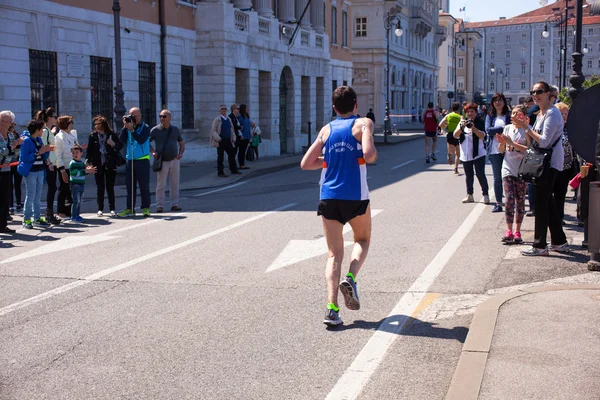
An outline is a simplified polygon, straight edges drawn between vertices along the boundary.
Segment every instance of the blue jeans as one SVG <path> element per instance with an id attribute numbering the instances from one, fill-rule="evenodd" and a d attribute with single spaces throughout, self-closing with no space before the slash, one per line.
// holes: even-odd
<path id="1" fill-rule="evenodd" d="M 45 179 L 44 171 L 31 172 L 24 178 L 26 187 L 26 196 L 24 208 L 24 219 L 25 221 L 33 219 L 35 220 L 39 219 L 41 215 L 40 210 L 40 205 L 43 186 Z"/>
<path id="2" fill-rule="evenodd" d="M 71 183 L 70 187 L 71 191 L 72 198 L 73 200 L 71 208 L 71 218 L 74 219 L 77 217 L 80 217 L 80 209 L 84 191 L 84 184 L 75 183 Z"/>
<path id="3" fill-rule="evenodd" d="M 497 205 L 498 204 L 502 204 L 503 194 L 502 168 L 504 156 L 505 154 L 502 153 L 498 154 L 491 154 L 488 156 L 492 167 L 494 183 L 494 192 Z"/>
<path id="4" fill-rule="evenodd" d="M 465 172 L 466 186 L 467 190 L 467 194 L 472 195 L 474 192 L 474 179 L 475 175 L 476 175 L 482 189 L 482 194 L 487 197 L 488 193 L 488 184 L 487 179 L 485 175 L 485 157 L 480 157 L 474 160 L 463 162 L 463 167 Z"/>

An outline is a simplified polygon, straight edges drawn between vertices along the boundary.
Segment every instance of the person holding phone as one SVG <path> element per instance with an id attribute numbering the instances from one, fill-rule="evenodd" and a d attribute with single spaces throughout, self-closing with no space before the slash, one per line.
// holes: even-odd
<path id="1" fill-rule="evenodd" d="M 46 220 L 50 223 L 55 225 L 60 223 L 60 220 L 54 215 L 54 203 L 56 192 L 58 187 L 57 182 L 57 173 L 56 165 L 57 161 L 55 151 L 50 151 L 48 154 L 48 162 L 46 166 L 46 182 L 47 186 L 46 203 Z M 41 137 L 44 145 L 50 146 L 51 150 L 55 150 L 55 136 L 58 131 L 57 128 L 57 116 L 56 111 L 50 107 L 45 110 L 38 111 L 36 114 L 35 119 L 43 121 L 44 125 Z"/>

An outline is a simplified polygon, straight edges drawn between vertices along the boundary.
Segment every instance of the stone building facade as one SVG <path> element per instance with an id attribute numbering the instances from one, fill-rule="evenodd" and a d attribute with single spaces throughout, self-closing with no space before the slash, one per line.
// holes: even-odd
<path id="1" fill-rule="evenodd" d="M 353 85 L 359 96 L 359 108 L 364 114 L 371 107 L 374 111 L 378 127 L 382 126 L 385 113 L 386 97 L 386 30 L 383 25 L 387 13 L 396 15 L 403 31 L 401 36 L 396 36 L 394 32 L 397 27 L 393 18 L 394 26 L 389 30 L 390 50 L 390 91 L 389 95 L 390 115 L 409 115 L 412 108 L 426 107 L 429 101 L 436 101 L 438 82 L 438 48 L 449 34 L 438 27 L 439 0 L 399 0 L 395 1 L 373 0 L 354 0 L 352 4 L 354 17 L 353 24 L 353 41 L 352 48 L 354 73 Z M 407 122 L 410 118 L 396 117 Z"/>
<path id="2" fill-rule="evenodd" d="M 454 28 L 458 21 L 451 15 L 446 12 L 440 12 L 439 17 L 439 27 L 449 33 L 444 40 L 438 50 L 438 56 L 439 70 L 438 75 L 437 98 L 436 105 L 444 109 L 450 109 L 451 103 L 456 99 L 448 99 L 448 93 L 455 97 L 456 89 L 455 79 L 456 75 L 456 52 Z"/>
<path id="3" fill-rule="evenodd" d="M 351 35 L 347 34 L 352 18 L 351 3 L 343 0 L 312 0 L 308 8 L 308 0 L 206 0 L 121 0 L 121 36 L 123 87 L 126 107 L 140 106 L 147 122 L 155 125 L 160 108 L 168 107 L 173 115 L 173 123 L 183 128 L 188 140 L 208 136 L 212 119 L 217 116 L 219 104 L 247 103 L 252 118 L 260 125 L 263 135 L 263 155 L 299 152 L 306 141 L 309 120 L 313 133 L 331 119 L 331 88 L 352 80 Z M 114 23 L 111 1 L 86 2 L 84 7 L 78 0 L 4 0 L 0 6 L 5 21 L 0 26 L 0 46 L 3 56 L 0 79 L 0 108 L 13 110 L 20 125 L 24 125 L 38 109 L 53 106 L 63 115 L 72 115 L 81 137 L 91 130 L 92 115 L 101 114 L 113 119 L 115 72 Z M 165 39 L 161 47 L 160 7 L 164 10 Z M 329 40 L 335 30 L 337 43 Z M 165 73 L 161 70 L 165 59 Z"/>

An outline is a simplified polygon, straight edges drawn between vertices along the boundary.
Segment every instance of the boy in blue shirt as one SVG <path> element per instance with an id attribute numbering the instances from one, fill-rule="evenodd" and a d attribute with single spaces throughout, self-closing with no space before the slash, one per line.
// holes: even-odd
<path id="1" fill-rule="evenodd" d="M 96 173 L 96 167 L 90 166 L 86 166 L 81 159 L 83 152 L 82 148 L 78 145 L 74 145 L 71 149 L 72 160 L 69 165 L 70 185 L 73 202 L 71 208 L 71 220 L 80 223 L 85 220 L 80 216 L 80 208 L 83 196 L 85 184 L 85 173 Z"/>

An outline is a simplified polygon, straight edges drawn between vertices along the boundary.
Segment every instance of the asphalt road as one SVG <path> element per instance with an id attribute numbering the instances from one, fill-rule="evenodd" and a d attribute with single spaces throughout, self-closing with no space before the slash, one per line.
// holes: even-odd
<path id="1" fill-rule="evenodd" d="M 378 163 L 368 167 L 373 216 L 373 240 L 367 261 L 358 279 L 361 311 L 342 310 L 343 326 L 329 331 L 322 323 L 326 301 L 324 267 L 326 258 L 321 221 L 316 215 L 319 171 L 301 171 L 299 167 L 242 181 L 225 189 L 183 192 L 184 213 L 164 214 L 147 219 L 109 219 L 87 214 L 87 225 L 66 224 L 46 230 L 20 231 L 13 239 L 4 237 L 0 249 L 0 399 L 444 399 L 476 306 L 491 295 L 518 285 L 530 285 L 550 281 L 590 281 L 597 278 L 587 273 L 585 253 L 578 251 L 565 255 L 531 259 L 519 257 L 516 248 L 499 243 L 504 230 L 503 214 L 491 214 L 492 206 L 460 203 L 465 193 L 464 174 L 454 177 L 440 150 L 437 163 L 424 164 L 421 140 L 381 148 Z M 568 216 L 567 235 L 577 242 L 580 235 Z M 532 240 L 533 220 L 527 219 L 523 231 L 525 240 Z M 93 212 L 93 201 L 87 201 L 84 211 Z M 482 199 L 476 182 L 476 201 Z"/>

